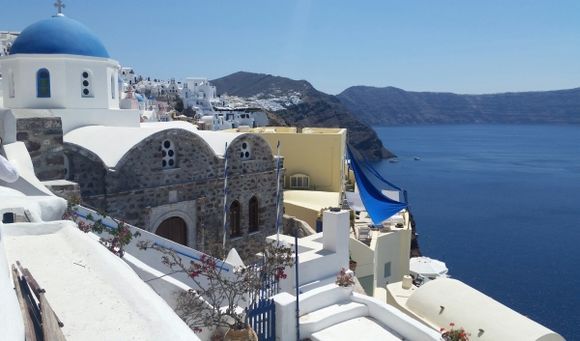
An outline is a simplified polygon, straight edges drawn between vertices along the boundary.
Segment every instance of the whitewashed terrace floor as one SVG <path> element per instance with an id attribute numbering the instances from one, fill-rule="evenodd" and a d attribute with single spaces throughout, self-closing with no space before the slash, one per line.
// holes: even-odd
<path id="1" fill-rule="evenodd" d="M 360 317 L 339 323 L 314 333 L 310 338 L 313 341 L 358 340 L 379 340 L 383 341 L 394 340 L 403 340 L 403 338 L 395 332 L 384 326 L 372 318 L 368 317 Z"/>

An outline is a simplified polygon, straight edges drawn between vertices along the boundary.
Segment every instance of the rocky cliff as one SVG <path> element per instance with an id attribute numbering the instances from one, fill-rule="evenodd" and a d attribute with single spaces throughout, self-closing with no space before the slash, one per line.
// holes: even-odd
<path id="1" fill-rule="evenodd" d="M 355 86 L 347 89 L 337 96 L 344 105 L 363 122 L 372 125 L 442 124 L 473 123 L 526 123 L 530 124 L 539 123 L 580 123 L 580 88 L 565 90 L 492 94 L 480 95 L 463 95 L 451 93 L 423 92 L 413 92 L 391 87 L 380 88 L 364 86 Z"/>
<path id="2" fill-rule="evenodd" d="M 270 118 L 279 118 L 277 124 L 284 122 L 289 125 L 300 127 L 310 126 L 317 127 L 342 127 L 348 129 L 348 141 L 353 147 L 362 152 L 370 159 L 377 160 L 394 155 L 384 148 L 375 131 L 356 117 L 335 97 L 316 90 L 311 84 L 303 80 L 296 80 L 270 75 L 245 72 L 238 72 L 233 74 L 210 81 L 217 87 L 219 94 L 225 94 L 247 98 L 251 98 L 257 101 L 275 101 L 281 105 L 278 109 L 269 113 Z"/>

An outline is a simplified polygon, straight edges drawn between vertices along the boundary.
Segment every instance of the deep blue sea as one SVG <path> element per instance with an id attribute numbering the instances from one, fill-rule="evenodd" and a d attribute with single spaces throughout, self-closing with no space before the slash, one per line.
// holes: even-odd
<path id="1" fill-rule="evenodd" d="M 559 333 L 568 340 L 580 340 L 580 126 L 528 125 L 455 125 L 375 128 L 385 146 L 399 156 L 399 163 L 380 162 L 376 165 L 388 179 L 408 190 L 410 206 L 416 220 L 422 254 L 445 261 L 452 276 L 467 283 L 504 304 Z"/>

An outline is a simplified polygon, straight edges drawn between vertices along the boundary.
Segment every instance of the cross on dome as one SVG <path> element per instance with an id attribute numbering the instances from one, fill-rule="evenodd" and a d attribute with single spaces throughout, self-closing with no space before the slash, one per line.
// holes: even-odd
<path id="1" fill-rule="evenodd" d="M 62 9 L 66 7 L 62 0 L 56 0 L 55 4 L 54 5 L 57 9 L 57 15 L 61 16 L 63 15 L 62 10 Z"/>

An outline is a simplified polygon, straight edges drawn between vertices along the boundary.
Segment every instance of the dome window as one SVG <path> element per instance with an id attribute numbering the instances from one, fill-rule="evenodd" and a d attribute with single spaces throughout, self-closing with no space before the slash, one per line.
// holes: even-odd
<path id="1" fill-rule="evenodd" d="M 251 147 L 248 142 L 244 142 L 241 144 L 240 153 L 240 158 L 243 160 L 247 160 L 251 159 L 252 155 L 251 151 Z"/>
<path id="2" fill-rule="evenodd" d="M 174 148 L 173 144 L 170 140 L 166 140 L 162 142 L 161 149 L 161 154 L 162 158 L 161 162 L 162 168 L 166 169 L 173 168 L 176 166 L 176 160 Z"/>
<path id="3" fill-rule="evenodd" d="M 81 97 L 86 98 L 94 97 L 92 89 L 92 72 L 88 70 L 86 70 L 81 73 Z"/>
<path id="4" fill-rule="evenodd" d="M 50 98 L 51 96 L 51 92 L 50 75 L 49 71 L 45 68 L 41 68 L 43 69 L 38 70 L 36 75 L 37 87 L 37 97 L 40 98 Z"/>

